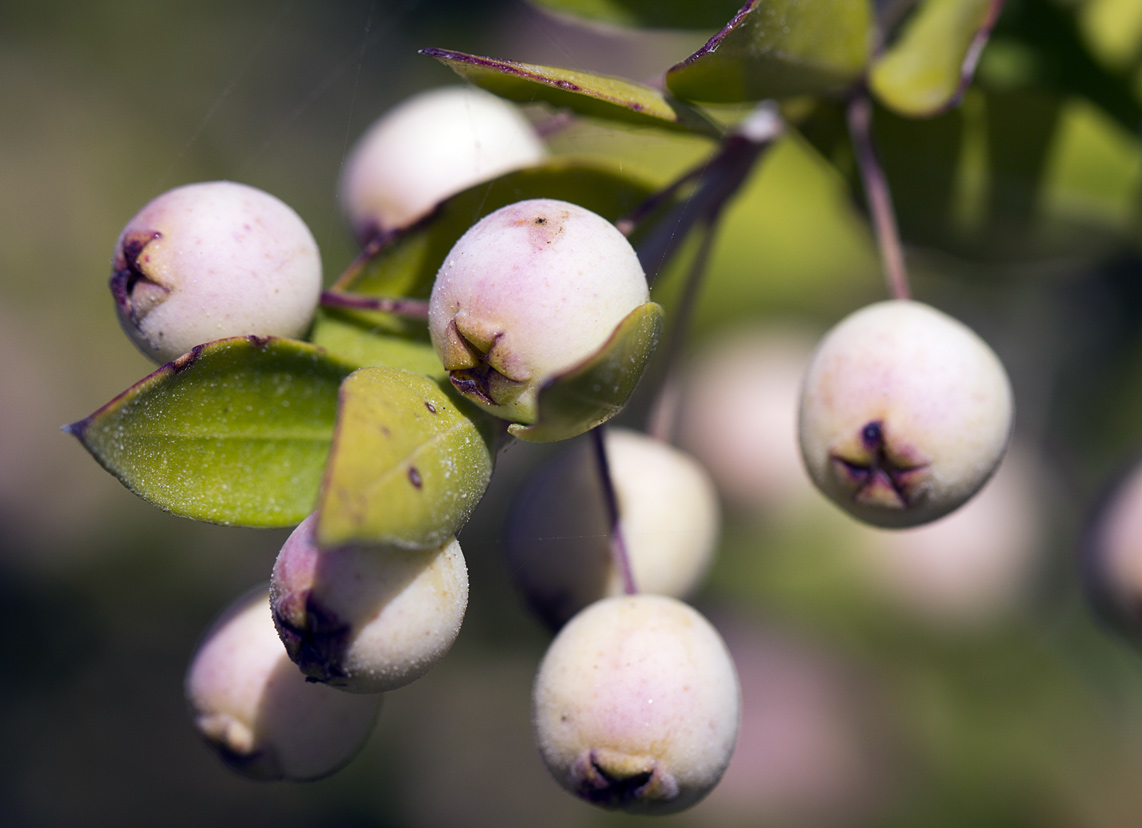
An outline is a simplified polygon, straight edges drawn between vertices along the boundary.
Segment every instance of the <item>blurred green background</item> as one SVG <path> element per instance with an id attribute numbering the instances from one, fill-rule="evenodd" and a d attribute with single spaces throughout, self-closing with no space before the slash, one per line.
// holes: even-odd
<path id="1" fill-rule="evenodd" d="M 336 776 L 310 784 L 252 783 L 223 768 L 193 732 L 182 695 L 182 676 L 201 632 L 227 603 L 267 576 L 285 533 L 205 526 L 162 514 L 127 492 L 58 427 L 86 415 L 153 369 L 120 333 L 106 284 L 118 229 L 151 197 L 182 182 L 226 178 L 256 185 L 286 200 L 312 227 L 331 282 L 355 253 L 336 201 L 336 180 L 349 145 L 378 114 L 413 91 L 453 81 L 452 73 L 415 51 L 433 46 L 651 79 L 703 40 L 667 34 L 650 40 L 570 27 L 515 0 L 487 2 L 220 2 L 33 3 L 0 1 L 0 618 L 6 634 L 0 677 L 0 823 L 16 826 L 251 824 L 354 826 L 611 825 L 631 821 L 576 802 L 547 777 L 530 738 L 529 685 L 549 637 L 516 597 L 499 545 L 505 511 L 525 472 L 549 450 L 519 444 L 506 452 L 489 496 L 461 537 L 471 573 L 471 600 L 462 635 L 444 663 L 423 679 L 386 697 L 376 732 L 364 752 Z M 725 784 L 693 811 L 665 820 L 674 825 L 876 826 L 1028 826 L 1124 828 L 1142 823 L 1142 663 L 1125 639 L 1096 620 L 1080 588 L 1077 558 L 1083 521 L 1109 478 L 1142 446 L 1142 150 L 1137 121 L 1142 25 L 1130 0 L 1080 3 L 1078 31 L 1104 71 L 1080 97 L 1059 68 L 1046 65 L 1034 0 L 1012 3 L 964 108 L 930 122 L 877 121 L 909 249 L 916 296 L 964 319 L 992 343 L 1010 369 L 1018 398 L 1018 441 L 1033 458 L 1032 558 L 1011 601 L 984 621 L 952 620 L 891 599 L 860 571 L 860 531 L 828 505 L 730 504 L 720 557 L 696 602 L 727 635 L 743 675 L 749 723 Z M 773 151 L 728 216 L 694 323 L 694 354 L 735 328 L 820 330 L 885 291 L 842 155 L 826 162 L 827 142 L 792 137 Z M 557 152 L 610 157 L 658 181 L 696 162 L 709 148 L 699 141 L 578 124 L 552 139 Z"/>

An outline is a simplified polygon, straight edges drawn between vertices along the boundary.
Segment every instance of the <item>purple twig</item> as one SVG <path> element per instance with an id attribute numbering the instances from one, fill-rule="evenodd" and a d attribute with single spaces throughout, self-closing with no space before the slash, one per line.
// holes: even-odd
<path id="1" fill-rule="evenodd" d="M 334 291 L 326 291 L 321 294 L 320 302 L 323 307 L 327 307 L 390 313 L 410 318 L 421 319 L 428 319 L 428 305 L 427 301 L 408 298 L 377 297 Z"/>
<path id="2" fill-rule="evenodd" d="M 600 425 L 591 430 L 591 437 L 594 446 L 599 478 L 605 503 L 610 531 L 609 539 L 613 562 L 622 580 L 624 594 L 633 595 L 638 592 L 633 576 L 628 552 L 621 528 L 617 497 L 609 467 L 605 443 L 605 426 Z"/>
<path id="3" fill-rule="evenodd" d="M 848 127 L 867 200 L 890 295 L 897 299 L 909 299 L 911 294 L 899 235 L 887 180 L 875 152 L 871 131 L 871 101 L 866 92 L 854 94 L 847 107 Z"/>

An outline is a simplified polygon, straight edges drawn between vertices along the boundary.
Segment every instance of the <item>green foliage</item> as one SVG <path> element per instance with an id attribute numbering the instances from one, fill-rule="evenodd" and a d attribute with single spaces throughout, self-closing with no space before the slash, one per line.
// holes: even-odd
<path id="1" fill-rule="evenodd" d="M 965 75 L 965 61 L 978 34 L 988 20 L 993 0 L 926 0 L 910 19 L 904 31 L 885 53 L 876 59 L 869 74 L 870 88 L 885 105 L 904 115 L 915 117 L 931 116 L 952 104 L 963 86 L 962 81 L 970 80 L 970 75 Z"/>
<path id="2" fill-rule="evenodd" d="M 717 138 L 718 129 L 707 119 L 686 104 L 671 99 L 655 89 L 623 79 L 580 71 L 477 56 L 437 49 L 424 49 L 421 53 L 435 58 L 451 68 L 468 81 L 500 96 L 519 103 L 544 102 L 558 108 L 566 108 L 578 114 L 627 124 L 700 132 Z"/>
<path id="3" fill-rule="evenodd" d="M 67 427 L 108 471 L 135 493 L 160 508 L 185 517 L 218 523 L 262 527 L 291 526 L 313 511 L 333 429 L 338 386 L 353 368 L 312 345 L 290 340 L 242 337 L 206 344 L 149 375 L 85 419 Z"/>
<path id="4" fill-rule="evenodd" d="M 668 71 L 666 78 L 668 89 L 681 99 L 720 103 L 755 101 L 765 98 L 838 93 L 853 85 L 862 75 L 871 49 L 872 15 L 868 0 L 750 0 L 727 26 L 697 52 Z"/>
<path id="5" fill-rule="evenodd" d="M 530 425 L 513 424 L 507 429 L 513 436 L 533 442 L 546 442 L 566 439 L 585 432 L 609 419 L 620 411 L 629 399 L 642 375 L 642 371 L 661 334 L 663 317 L 663 309 L 655 303 L 647 303 L 629 314 L 601 350 L 588 361 L 551 380 L 539 392 L 537 421 Z"/>
<path id="6" fill-rule="evenodd" d="M 362 368 L 349 376 L 341 387 L 336 428 L 320 501 L 317 535 L 320 544 L 334 547 L 351 543 L 374 543 L 410 548 L 438 548 L 465 523 L 489 484 L 493 464 L 491 420 L 428 378 L 395 368 Z"/>

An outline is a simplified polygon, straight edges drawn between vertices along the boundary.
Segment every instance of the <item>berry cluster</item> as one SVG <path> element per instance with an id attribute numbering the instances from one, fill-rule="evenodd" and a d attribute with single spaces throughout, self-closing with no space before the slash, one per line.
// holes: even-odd
<path id="1" fill-rule="evenodd" d="M 719 783 L 733 752 L 744 705 L 734 662 L 715 627 L 686 602 L 698 589 L 720 543 L 720 488 L 769 436 L 764 427 L 745 428 L 709 469 L 670 442 L 678 403 L 670 381 L 686 331 L 686 306 L 671 318 L 652 298 L 652 280 L 692 229 L 700 238 L 688 288 L 697 288 L 720 211 L 785 125 L 776 108 L 764 103 L 723 134 L 710 162 L 656 193 L 615 173 L 551 160 L 530 122 L 504 100 L 469 88 L 431 92 L 397 107 L 364 135 L 346 163 L 340 197 L 361 255 L 325 293 L 318 249 L 300 217 L 272 196 L 230 181 L 191 184 L 158 196 L 129 221 L 116 244 L 111 287 L 127 335 L 161 368 L 70 430 L 125 484 L 163 509 L 221 523 L 296 527 L 279 553 L 267 586 L 237 601 L 205 636 L 186 677 L 196 727 L 229 765 L 255 778 L 314 779 L 336 771 L 361 747 L 374 723 L 383 694 L 419 679 L 444 657 L 458 636 L 468 601 L 467 569 L 457 536 L 485 492 L 499 448 L 509 439 L 569 444 L 526 480 L 503 536 L 506 555 L 526 602 L 555 634 L 533 684 L 533 723 L 540 754 L 558 783 L 590 803 L 641 813 L 669 813 L 693 805 Z M 890 271 L 893 298 L 857 310 L 823 336 L 800 377 L 796 407 L 801 460 L 813 484 L 845 512 L 869 525 L 898 529 L 930 524 L 971 500 L 998 468 L 1012 436 L 1013 393 L 1002 364 L 981 338 L 956 320 L 908 297 L 906 282 Z M 204 464 L 219 472 L 263 475 L 257 488 L 186 495 L 199 451 L 167 456 L 163 435 L 134 435 L 148 421 L 160 421 L 194 445 L 212 444 Z M 719 130 L 696 111 L 655 109 L 634 92 L 621 118 L 658 118 L 672 129 Z M 707 406 L 683 404 L 682 435 L 720 434 L 724 397 Z M 652 413 L 646 432 L 606 425 L 627 408 L 645 372 Z M 869 136 L 858 97 L 850 111 L 857 150 Z M 872 205 L 881 245 L 893 247 L 891 217 Z M 682 64 L 672 71 L 680 91 L 702 81 Z M 444 61 L 476 66 L 471 56 L 437 52 Z M 520 74 L 520 66 L 499 62 L 495 71 Z"/>

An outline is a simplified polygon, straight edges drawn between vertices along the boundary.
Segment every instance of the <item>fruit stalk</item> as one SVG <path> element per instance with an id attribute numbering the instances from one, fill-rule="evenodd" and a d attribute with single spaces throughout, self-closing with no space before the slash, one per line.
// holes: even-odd
<path id="1" fill-rule="evenodd" d="M 846 112 L 849 131 L 868 205 L 890 295 L 896 299 L 910 299 L 911 293 L 902 248 L 887 180 L 875 152 L 871 131 L 871 98 L 862 92 L 851 97 Z"/>
<path id="2" fill-rule="evenodd" d="M 600 482 L 605 501 L 610 532 L 609 537 L 611 550 L 616 571 L 620 573 L 624 594 L 633 595 L 639 593 L 633 577 L 632 569 L 621 526 L 618 501 L 613 480 L 610 471 L 605 443 L 605 426 L 598 426 L 591 431 Z"/>

